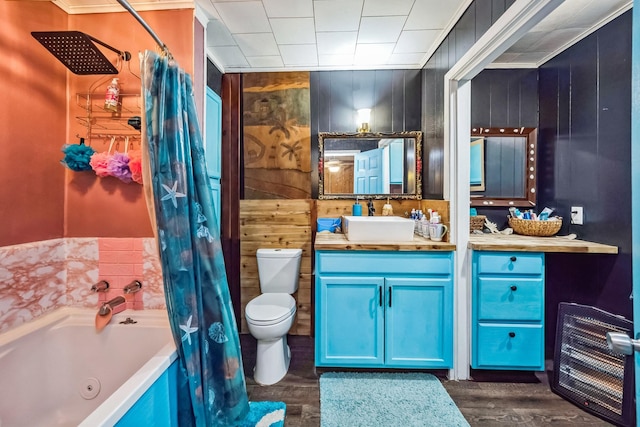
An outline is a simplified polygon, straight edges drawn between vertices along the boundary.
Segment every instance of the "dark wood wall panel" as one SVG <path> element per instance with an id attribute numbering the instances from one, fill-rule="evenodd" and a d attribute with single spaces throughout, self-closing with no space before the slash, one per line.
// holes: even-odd
<path id="1" fill-rule="evenodd" d="M 474 78 L 471 84 L 471 98 L 472 106 L 471 123 L 473 127 L 538 127 L 538 73 L 537 69 L 488 69 L 483 71 Z"/>
<path id="2" fill-rule="evenodd" d="M 242 197 L 242 152 L 240 143 L 241 139 L 241 110 L 242 80 L 240 74 L 224 74 L 221 79 L 222 119 L 222 128 L 221 147 L 222 157 L 221 196 L 220 204 L 222 208 L 220 227 L 221 239 L 230 294 L 236 318 L 236 322 L 240 324 L 241 291 L 240 282 L 240 201 Z"/>
<path id="3" fill-rule="evenodd" d="M 207 74 L 206 78 L 207 86 L 220 96 L 222 96 L 222 73 L 217 67 L 211 60 L 207 58 L 206 74 Z"/>
<path id="4" fill-rule="evenodd" d="M 323 71 L 310 73 L 312 164 L 312 198 L 317 198 L 318 168 L 318 132 L 353 132 L 357 131 L 356 110 L 362 108 L 372 108 L 370 126 L 371 130 L 377 132 L 394 132 L 420 130 L 422 113 L 421 96 L 423 83 L 420 70 L 369 70 L 367 71 Z"/>
<path id="5" fill-rule="evenodd" d="M 543 65 L 539 71 L 540 126 L 539 149 L 539 205 L 552 207 L 565 218 L 570 218 L 570 206 L 584 206 L 585 226 L 571 226 L 566 220 L 560 233 L 574 232 L 581 238 L 619 246 L 619 255 L 589 255 L 587 260 L 584 255 L 548 254 L 546 263 L 547 315 L 547 352 L 553 345 L 558 303 L 564 301 L 592 305 L 628 318 L 632 318 L 632 305 L 629 299 L 632 286 L 631 255 L 631 165 L 630 161 L 631 139 L 631 12 L 627 12 L 602 28 Z"/>
<path id="6" fill-rule="evenodd" d="M 422 111 L 424 116 L 422 122 L 422 129 L 425 135 L 424 147 L 423 190 L 423 196 L 427 198 L 443 198 L 444 151 L 444 75 L 490 27 L 506 10 L 515 0 L 475 0 L 468 8 L 461 18 L 422 69 L 423 90 L 422 97 Z"/>

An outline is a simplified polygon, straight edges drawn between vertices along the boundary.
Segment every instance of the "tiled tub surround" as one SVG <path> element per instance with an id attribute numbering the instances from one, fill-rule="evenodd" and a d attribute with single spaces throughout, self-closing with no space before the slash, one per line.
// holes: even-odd
<path id="1" fill-rule="evenodd" d="M 0 247 L 0 332 L 9 329 L 29 321 L 43 314 L 64 306 L 97 308 L 101 301 L 123 294 L 123 287 L 133 280 L 140 280 L 143 285 L 141 292 L 125 296 L 128 309 L 165 309 L 165 303 L 160 263 L 157 254 L 155 240 L 151 238 L 65 238 Z M 96 294 L 91 291 L 91 286 L 101 280 L 107 280 L 110 284 L 109 292 Z"/>

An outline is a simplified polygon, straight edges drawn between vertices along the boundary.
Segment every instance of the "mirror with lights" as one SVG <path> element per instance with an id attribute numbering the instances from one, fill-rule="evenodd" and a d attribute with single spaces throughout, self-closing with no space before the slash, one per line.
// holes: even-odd
<path id="1" fill-rule="evenodd" d="M 422 199 L 421 161 L 422 143 L 422 131 L 409 131 L 408 132 L 384 133 L 361 132 L 357 133 L 336 133 L 322 132 L 318 133 L 319 145 L 319 199 L 352 199 L 357 197 L 381 199 L 387 197 L 401 199 Z"/>
<path id="2" fill-rule="evenodd" d="M 471 206 L 522 207 L 531 207 L 536 205 L 536 158 L 537 130 L 533 128 L 484 128 L 480 127 L 472 129 L 471 136 L 470 168 L 471 174 Z"/>

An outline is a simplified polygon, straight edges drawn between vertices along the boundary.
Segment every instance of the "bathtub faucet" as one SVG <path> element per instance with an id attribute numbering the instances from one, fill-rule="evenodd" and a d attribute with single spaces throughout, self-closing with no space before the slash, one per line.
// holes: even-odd
<path id="1" fill-rule="evenodd" d="M 106 316 L 118 306 L 122 304 L 125 304 L 125 298 L 122 296 L 118 296 L 108 301 L 103 303 L 100 308 L 98 314 L 101 316 Z"/>
<path id="2" fill-rule="evenodd" d="M 141 290 L 142 284 L 141 282 L 137 280 L 133 280 L 133 281 L 124 287 L 124 293 L 127 294 L 139 292 Z"/>
<path id="3" fill-rule="evenodd" d="M 109 288 L 109 283 L 105 280 L 101 280 L 95 284 L 91 287 L 91 291 L 94 292 L 106 292 Z"/>

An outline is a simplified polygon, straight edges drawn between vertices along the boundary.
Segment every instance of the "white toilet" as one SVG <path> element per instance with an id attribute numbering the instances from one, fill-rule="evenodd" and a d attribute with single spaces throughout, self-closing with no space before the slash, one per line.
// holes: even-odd
<path id="1" fill-rule="evenodd" d="M 262 294 L 249 302 L 245 309 L 245 316 L 249 331 L 257 341 L 256 365 L 254 369 L 254 379 L 258 384 L 265 385 L 275 384 L 285 376 L 288 370 L 291 355 L 287 340 L 287 333 L 293 324 L 296 312 L 296 300 L 290 295 L 297 292 L 302 249 L 257 249 L 257 258 L 260 286 Z"/>

